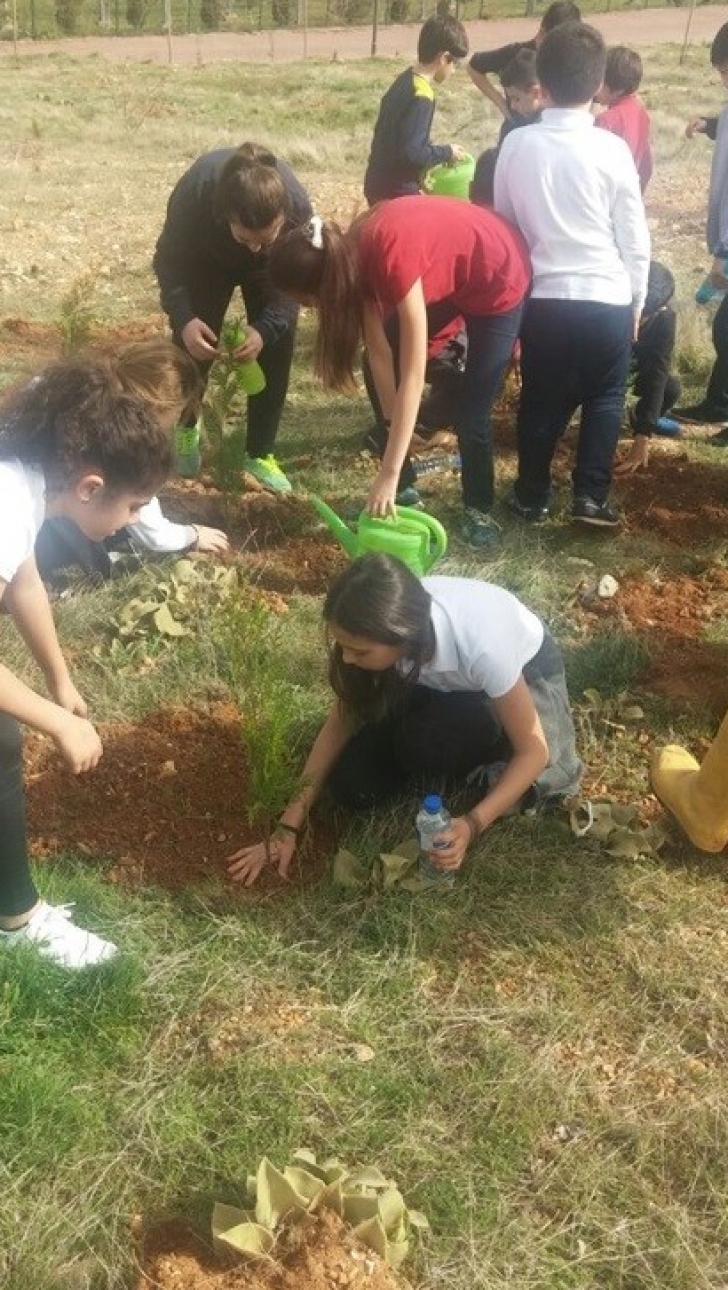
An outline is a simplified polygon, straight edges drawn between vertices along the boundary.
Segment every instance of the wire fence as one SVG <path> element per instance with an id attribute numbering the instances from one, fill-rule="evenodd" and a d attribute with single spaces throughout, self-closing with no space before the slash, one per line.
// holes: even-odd
<path id="1" fill-rule="evenodd" d="M 536 15 L 548 0 L 430 0 L 0 0 L 0 39 L 57 39 L 65 36 L 128 35 L 147 33 L 187 34 L 216 31 L 251 32 L 280 28 L 332 27 L 419 22 L 435 11 L 454 12 L 462 21 Z M 623 8 L 646 8 L 650 3 L 665 4 L 665 0 L 588 0 L 580 6 L 585 13 Z M 666 0 L 678 6 L 690 0 Z"/>

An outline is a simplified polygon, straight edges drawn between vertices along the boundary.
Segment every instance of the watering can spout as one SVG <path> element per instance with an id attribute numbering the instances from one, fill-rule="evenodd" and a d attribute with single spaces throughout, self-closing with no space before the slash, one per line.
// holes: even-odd
<path id="1" fill-rule="evenodd" d="M 311 501 L 314 507 L 346 552 L 349 557 L 355 559 L 360 553 L 359 543 L 356 535 L 327 504 L 317 497 L 311 497 Z"/>

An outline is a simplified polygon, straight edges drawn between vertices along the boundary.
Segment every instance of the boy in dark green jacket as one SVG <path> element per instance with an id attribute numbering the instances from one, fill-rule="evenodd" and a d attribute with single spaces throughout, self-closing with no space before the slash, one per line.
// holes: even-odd
<path id="1" fill-rule="evenodd" d="M 419 34 L 417 64 L 400 75 L 382 98 L 364 183 L 365 196 L 370 205 L 382 200 L 419 192 L 421 172 L 441 163 L 449 163 L 462 157 L 464 151 L 456 145 L 433 145 L 429 138 L 435 107 L 434 84 L 442 84 L 468 52 L 468 39 L 463 24 L 449 16 L 434 16 L 425 22 Z"/>

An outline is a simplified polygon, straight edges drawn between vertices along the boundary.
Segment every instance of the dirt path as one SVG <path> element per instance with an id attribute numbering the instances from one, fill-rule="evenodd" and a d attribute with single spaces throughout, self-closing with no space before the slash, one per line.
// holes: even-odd
<path id="1" fill-rule="evenodd" d="M 100 56 L 115 62 L 138 61 L 198 65 L 229 61 L 295 61 L 303 57 L 357 59 L 369 56 L 371 48 L 371 28 L 347 28 L 310 29 L 305 42 L 301 30 L 278 30 L 251 34 L 215 33 L 172 36 L 170 43 L 165 36 L 92 37 L 54 41 L 20 41 L 17 46 L 18 56 L 65 52 L 70 55 Z M 644 45 L 672 42 L 683 43 L 688 15 L 685 7 L 666 8 L 593 15 L 590 20 L 601 30 L 609 43 Z M 468 22 L 471 49 L 493 48 L 510 41 L 531 37 L 537 23 L 531 19 Z M 377 50 L 380 55 L 410 57 L 414 51 L 419 24 L 380 27 Z M 691 44 L 709 41 L 726 18 L 726 7 L 716 5 L 696 9 L 691 26 Z M 0 57 L 13 57 L 12 42 L 0 42 Z"/>

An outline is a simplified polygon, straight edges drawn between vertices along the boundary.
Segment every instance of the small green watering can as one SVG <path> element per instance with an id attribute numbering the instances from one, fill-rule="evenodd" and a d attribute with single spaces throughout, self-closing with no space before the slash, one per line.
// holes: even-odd
<path id="1" fill-rule="evenodd" d="M 450 163 L 441 163 L 424 172 L 421 179 L 421 186 L 424 193 L 428 195 L 448 196 L 465 200 L 469 199 L 470 187 L 475 171 L 475 158 L 470 154 L 465 154 L 461 159 Z"/>
<path id="2" fill-rule="evenodd" d="M 330 507 L 319 498 L 311 497 L 310 501 L 347 553 L 352 559 L 371 552 L 381 552 L 397 557 L 418 576 L 424 576 L 447 551 L 447 535 L 441 524 L 428 514 L 408 508 L 396 508 L 396 515 L 379 518 L 362 511 L 355 530 L 349 528 Z"/>

